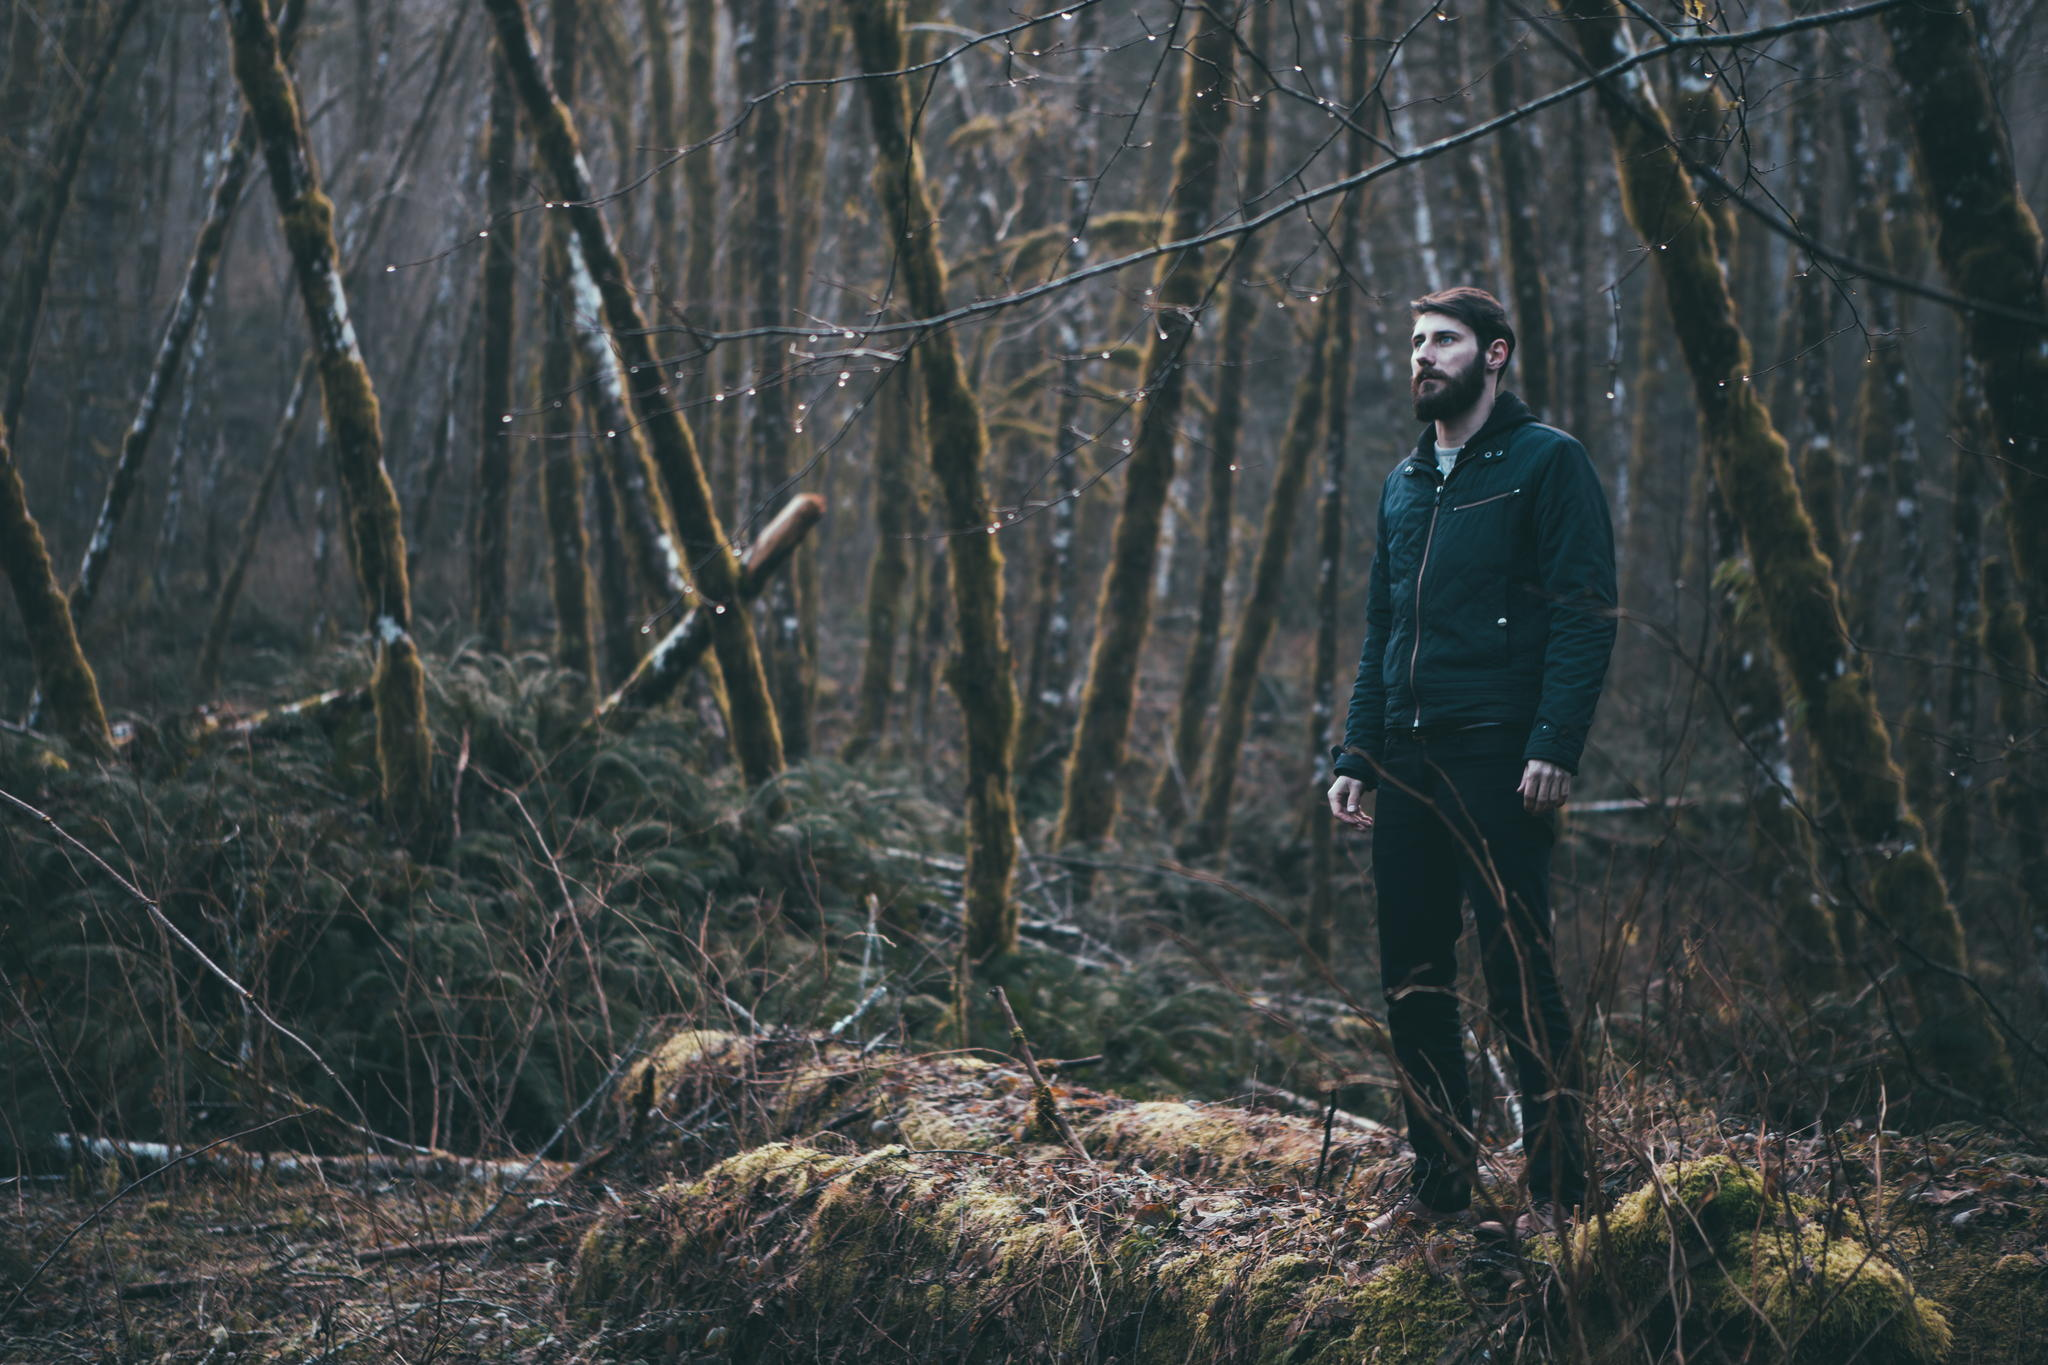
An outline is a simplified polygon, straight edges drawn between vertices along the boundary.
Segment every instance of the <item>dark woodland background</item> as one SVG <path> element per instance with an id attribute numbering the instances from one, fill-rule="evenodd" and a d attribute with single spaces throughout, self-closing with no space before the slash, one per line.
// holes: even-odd
<path id="1" fill-rule="evenodd" d="M 33 517 L 0 525 L 18 601 L 39 573 L 61 589 L 99 699 L 89 707 L 51 606 L 1 610 L 0 1147 L 13 1174 L 50 1169 L 59 1133 L 195 1145 L 291 1118 L 242 1144 L 345 1151 L 381 1139 L 470 1155 L 578 1157 L 608 1139 L 601 1093 L 678 1022 L 758 1034 L 829 1028 L 885 1046 L 1012 1046 L 988 987 L 1002 984 L 1040 1055 L 1094 1060 L 1089 1084 L 1217 1102 L 1271 1086 L 1386 1119 L 1367 845 L 1332 829 L 1321 796 L 1359 645 L 1378 485 L 1416 438 L 1406 386 L 1408 299 L 1467 281 L 1501 295 L 1521 335 L 1506 385 L 1587 445 L 1609 494 L 1621 557 L 1620 642 L 1558 853 L 1558 935 L 1613 1148 L 1653 1153 L 1674 1114 L 1754 1136 L 1943 1126 L 2039 1152 L 2048 975 L 2048 694 L 2048 352 L 2038 228 L 2048 144 L 2038 3 L 1788 5 L 1092 1 L 1040 12 L 963 0 L 758 5 L 735 0 L 275 0 L 297 108 L 258 96 L 262 3 L 10 0 L 0 24 L 0 363 L 7 451 Z M 296 121 L 332 216 L 279 214 Z M 337 278 L 363 368 L 306 306 Z M 1586 71 L 1664 47 L 1593 90 Z M 572 128 L 588 182 L 564 184 Z M 524 14 L 529 68 L 505 58 Z"/>

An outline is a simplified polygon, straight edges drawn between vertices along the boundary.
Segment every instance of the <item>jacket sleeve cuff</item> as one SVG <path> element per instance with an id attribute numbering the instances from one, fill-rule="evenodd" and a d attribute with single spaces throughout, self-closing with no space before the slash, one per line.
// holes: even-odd
<path id="1" fill-rule="evenodd" d="M 1524 752 L 1525 761 L 1538 760 L 1553 764 L 1577 776 L 1584 738 L 1561 731 L 1557 727 L 1547 724 L 1538 724 L 1532 731 Z"/>
<path id="2" fill-rule="evenodd" d="M 1334 774 L 1339 777 L 1350 777 L 1361 781 L 1368 790 L 1378 786 L 1378 773 L 1375 758 L 1359 749 L 1334 746 L 1331 752 Z"/>

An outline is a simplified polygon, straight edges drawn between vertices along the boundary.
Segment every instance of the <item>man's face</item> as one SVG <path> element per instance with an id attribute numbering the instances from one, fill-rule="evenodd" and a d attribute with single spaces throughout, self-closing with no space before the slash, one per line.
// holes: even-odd
<path id="1" fill-rule="evenodd" d="M 1411 389 L 1417 421 L 1432 421 L 1455 418 L 1471 409 L 1483 393 L 1488 372 L 1474 332 L 1469 326 L 1446 314 L 1425 312 L 1415 317 L 1411 342 Z"/>

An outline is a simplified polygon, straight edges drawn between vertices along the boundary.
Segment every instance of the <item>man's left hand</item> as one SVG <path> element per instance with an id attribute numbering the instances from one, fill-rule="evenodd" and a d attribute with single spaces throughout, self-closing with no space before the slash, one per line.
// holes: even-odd
<path id="1" fill-rule="evenodd" d="M 1572 774 L 1559 766 L 1545 761 L 1532 759 L 1527 761 L 1518 790 L 1523 798 L 1525 809 L 1532 814 L 1544 814 L 1559 809 L 1569 798 Z"/>

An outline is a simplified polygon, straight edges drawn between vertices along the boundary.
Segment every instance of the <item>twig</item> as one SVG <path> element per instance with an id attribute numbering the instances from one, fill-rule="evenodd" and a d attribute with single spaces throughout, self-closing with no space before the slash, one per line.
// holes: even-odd
<path id="1" fill-rule="evenodd" d="M 1312 1114 L 1323 1110 L 1324 1106 L 1312 1099 L 1269 1083 L 1254 1079 L 1246 1082 L 1246 1088 L 1259 1098 L 1279 1101 L 1289 1107 Z M 1354 1131 L 1380 1136 L 1397 1136 L 1390 1127 L 1368 1118 L 1332 1106 L 1328 1109 L 1332 1123 Z"/>
<path id="2" fill-rule="evenodd" d="M 282 1116 L 175 1156 L 150 1172 L 131 1181 L 103 1202 L 67 1233 L 22 1282 L 0 1313 L 0 1322 L 9 1317 L 41 1275 L 61 1252 L 83 1231 L 94 1223 L 112 1206 L 130 1193 L 178 1164 L 216 1148 L 305 1116 L 305 1111 Z"/>
<path id="3" fill-rule="evenodd" d="M 1094 1161 L 1053 1099 L 1050 1086 L 1040 1070 L 1029 1045 L 1027 1036 L 1018 1021 L 1002 986 L 995 986 L 992 992 L 1003 1012 L 1010 1028 L 1010 1036 L 1019 1058 L 1033 1082 L 1035 1104 L 1040 1116 L 1047 1117 L 1071 1149 L 1083 1160 L 1093 1165 Z"/>

